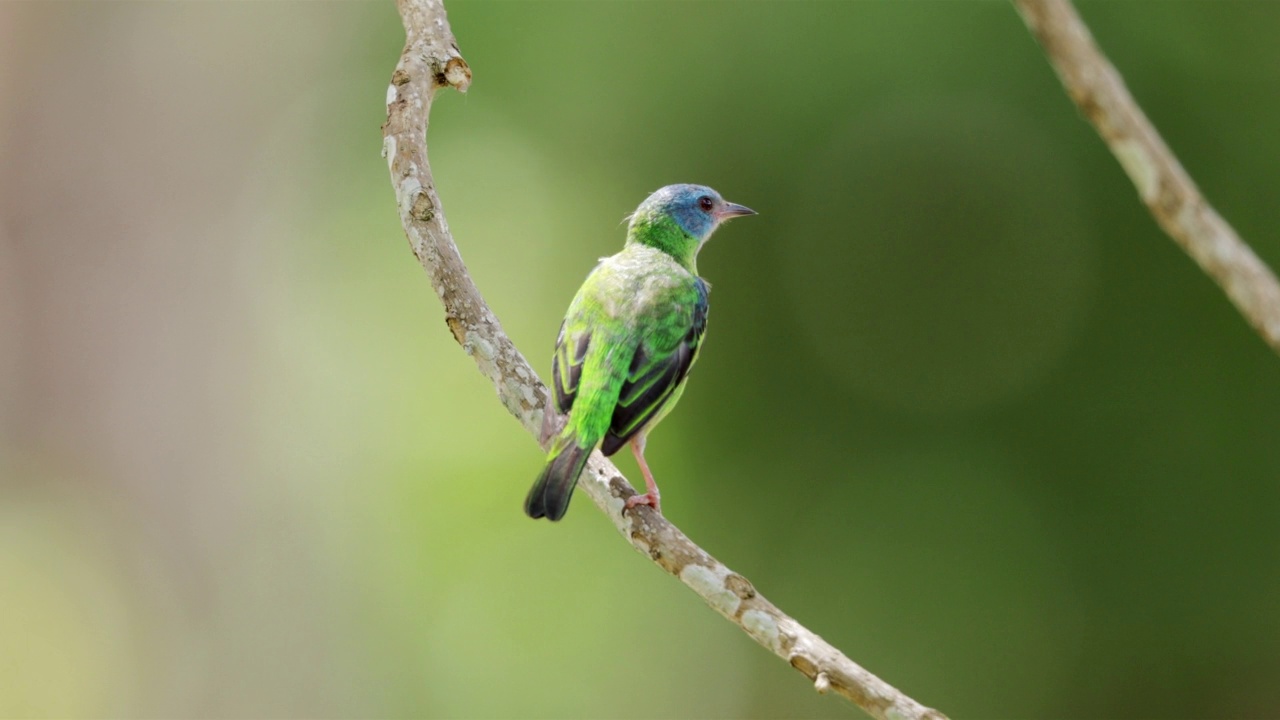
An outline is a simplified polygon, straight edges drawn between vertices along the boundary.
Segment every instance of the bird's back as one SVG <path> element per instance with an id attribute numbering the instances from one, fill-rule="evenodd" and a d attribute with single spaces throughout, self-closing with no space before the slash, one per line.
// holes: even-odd
<path id="1" fill-rule="evenodd" d="M 561 342 L 573 347 L 584 334 L 590 335 L 577 392 L 570 412 L 570 422 L 585 437 L 600 437 L 607 430 L 621 391 L 639 358 L 662 358 L 678 351 L 686 341 L 699 316 L 706 318 L 706 286 L 702 281 L 661 251 L 633 243 L 617 254 L 604 259 L 589 276 L 570 306 Z"/>

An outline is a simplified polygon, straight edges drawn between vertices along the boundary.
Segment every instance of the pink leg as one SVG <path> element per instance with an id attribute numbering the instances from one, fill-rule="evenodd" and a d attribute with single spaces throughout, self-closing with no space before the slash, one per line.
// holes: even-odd
<path id="1" fill-rule="evenodd" d="M 643 455 L 644 449 L 646 443 L 644 435 L 640 434 L 634 437 L 630 444 L 633 453 L 642 472 L 646 483 L 647 493 L 635 495 L 627 499 L 624 509 L 628 510 L 639 505 L 650 505 L 660 514 L 660 499 L 659 490 Z"/>

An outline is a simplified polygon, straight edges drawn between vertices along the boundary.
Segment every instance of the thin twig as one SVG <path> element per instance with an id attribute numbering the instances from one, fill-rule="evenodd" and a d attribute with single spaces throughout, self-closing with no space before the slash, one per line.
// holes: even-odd
<path id="1" fill-rule="evenodd" d="M 468 274 L 445 221 L 428 164 L 425 136 L 433 93 L 446 86 L 466 91 L 472 76 L 454 41 L 441 0 L 398 0 L 407 36 L 407 43 L 388 88 L 384 148 L 405 232 L 445 309 L 446 321 L 453 335 L 493 383 L 502 402 L 536 439 L 540 434 L 547 389 L 504 332 Z M 689 540 L 680 530 L 646 506 L 622 515 L 625 499 L 636 493 L 617 469 L 597 451 L 578 486 L 601 508 L 628 542 L 667 572 L 677 577 L 715 609 L 757 641 L 813 680 L 819 693 L 834 690 L 877 718 L 901 720 L 945 720 L 945 716 L 912 700 L 851 660 L 762 597 L 747 579 L 729 569 Z"/>
<path id="2" fill-rule="evenodd" d="M 1128 91 L 1120 75 L 1096 45 L 1088 29 L 1069 0 L 1014 0 L 1016 7 L 1048 57 L 1072 100 L 1097 130 L 1137 188 L 1140 196 L 1160 226 L 1222 287 L 1228 297 L 1273 350 L 1280 354 L 1280 287 L 1274 274 L 1201 195 L 1200 191 Z"/>

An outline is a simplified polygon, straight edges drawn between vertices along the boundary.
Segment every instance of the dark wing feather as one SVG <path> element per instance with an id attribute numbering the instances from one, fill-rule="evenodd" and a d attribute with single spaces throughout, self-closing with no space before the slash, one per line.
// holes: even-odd
<path id="1" fill-rule="evenodd" d="M 696 358 L 705 328 L 708 308 L 708 290 L 706 284 L 699 278 L 697 282 L 698 295 L 689 330 L 675 349 L 656 358 L 649 356 L 641 345 L 633 357 L 628 377 L 623 385 L 611 419 L 611 424 L 600 449 L 607 456 L 615 453 L 650 422 L 660 411 L 688 374 Z"/>
<path id="2" fill-rule="evenodd" d="M 566 342 L 564 327 L 562 322 L 553 357 L 553 387 L 556 406 L 562 415 L 570 411 L 577 392 L 586 353 L 591 337 L 590 331 L 584 331 Z"/>

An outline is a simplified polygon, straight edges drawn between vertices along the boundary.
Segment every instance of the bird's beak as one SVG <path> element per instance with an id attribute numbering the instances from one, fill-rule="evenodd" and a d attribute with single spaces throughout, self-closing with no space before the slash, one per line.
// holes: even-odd
<path id="1" fill-rule="evenodd" d="M 723 208 L 717 213 L 718 219 L 722 221 L 736 217 L 755 215 L 759 213 L 749 208 L 739 204 L 726 202 Z"/>

